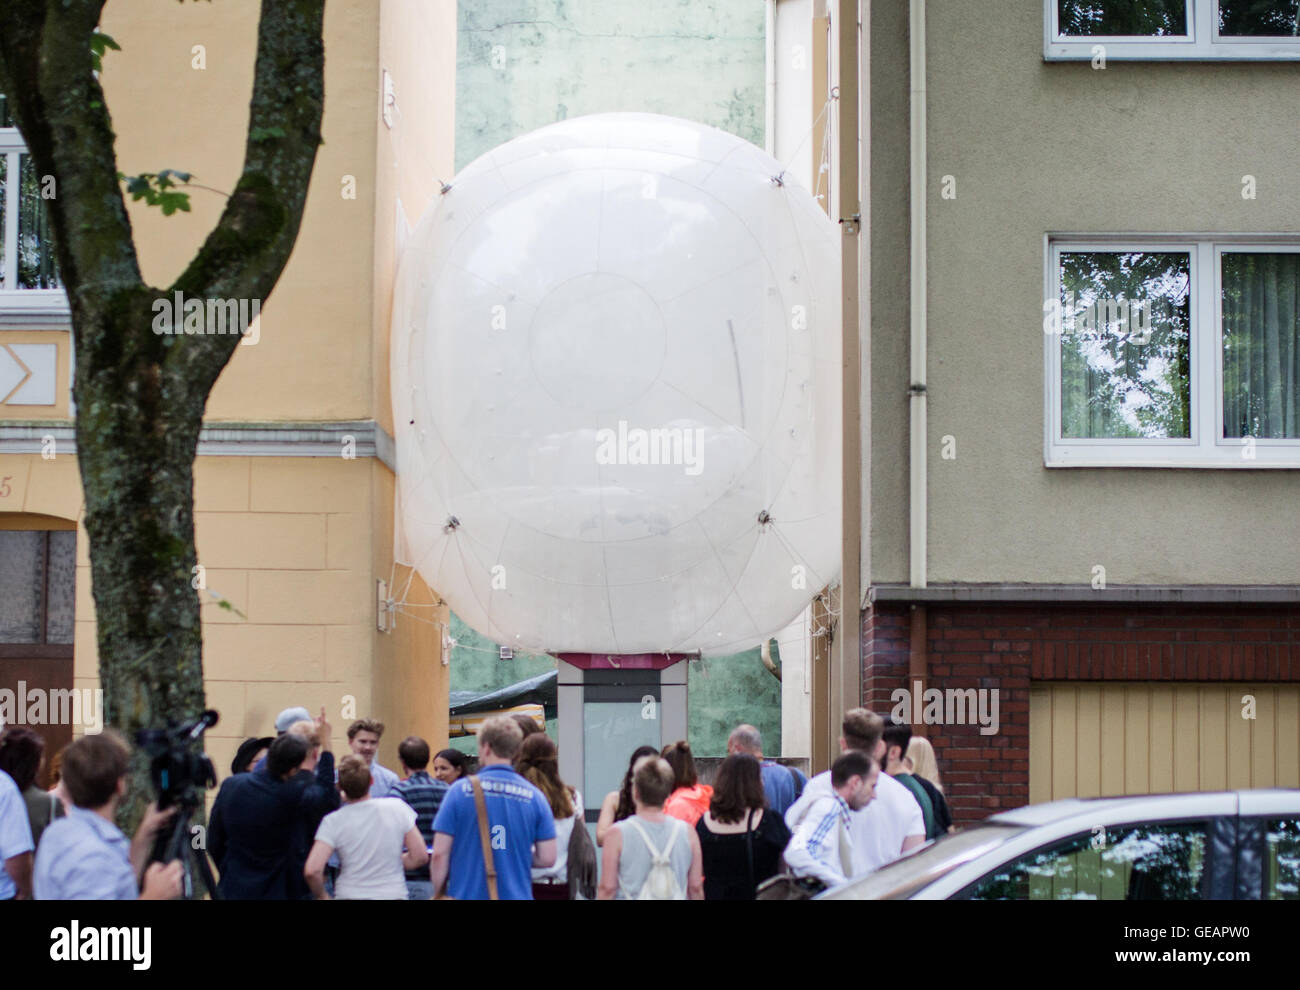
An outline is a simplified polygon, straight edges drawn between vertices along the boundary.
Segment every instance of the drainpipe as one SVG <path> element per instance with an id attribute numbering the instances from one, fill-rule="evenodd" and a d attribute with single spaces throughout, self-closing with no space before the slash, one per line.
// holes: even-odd
<path id="1" fill-rule="evenodd" d="M 765 0 L 765 48 L 766 84 L 765 125 L 765 149 L 768 154 L 775 156 L 776 146 L 776 138 L 775 134 L 777 81 L 776 76 L 776 5 L 779 0 Z"/>
<path id="2" fill-rule="evenodd" d="M 927 586 L 927 534 L 928 516 L 927 493 L 927 257 L 926 196 L 927 192 L 926 89 L 926 0 L 910 0 L 910 90 L 911 280 L 910 331 L 911 348 L 910 369 L 909 523 L 910 529 L 910 582 L 912 587 L 923 588 Z"/>
<path id="3" fill-rule="evenodd" d="M 859 0 L 837 0 L 834 23 L 838 91 L 836 165 L 839 222 L 841 230 L 842 326 L 842 528 L 841 617 L 836 636 L 838 643 L 830 694 L 832 732 L 838 723 L 840 712 L 862 705 L 861 605 L 862 473 L 861 414 L 862 392 L 860 330 L 860 235 L 862 227 L 860 191 L 860 49 Z"/>

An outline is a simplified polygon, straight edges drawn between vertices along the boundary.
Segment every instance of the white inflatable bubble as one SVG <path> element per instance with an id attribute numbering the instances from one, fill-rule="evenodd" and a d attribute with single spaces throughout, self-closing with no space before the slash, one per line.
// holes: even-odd
<path id="1" fill-rule="evenodd" d="M 420 221 L 403 254 L 393 310 L 392 380 L 402 518 L 410 554 L 421 575 L 471 627 L 501 643 L 539 651 L 732 653 L 754 646 L 787 625 L 838 572 L 840 523 L 840 380 L 838 231 L 806 190 L 794 185 L 770 156 L 742 139 L 693 122 L 650 114 L 617 113 L 571 119 L 515 139 L 469 164 Z"/>

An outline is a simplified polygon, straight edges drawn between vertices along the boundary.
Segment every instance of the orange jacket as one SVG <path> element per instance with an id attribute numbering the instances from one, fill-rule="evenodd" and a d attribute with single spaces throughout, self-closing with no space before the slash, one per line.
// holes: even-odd
<path id="1" fill-rule="evenodd" d="M 670 795 L 664 806 L 664 814 L 680 819 L 693 827 L 704 813 L 708 810 L 713 791 L 712 786 L 701 784 L 686 788 L 679 788 Z"/>

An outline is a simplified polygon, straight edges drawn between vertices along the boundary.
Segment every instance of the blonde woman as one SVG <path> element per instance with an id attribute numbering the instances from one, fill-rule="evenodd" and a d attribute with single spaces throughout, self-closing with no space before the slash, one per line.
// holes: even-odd
<path id="1" fill-rule="evenodd" d="M 915 780 L 925 789 L 931 800 L 935 814 L 935 818 L 940 830 L 939 835 L 953 831 L 951 811 L 944 796 L 933 748 L 928 739 L 913 734 L 910 740 L 903 763 L 911 769 Z"/>
<path id="2" fill-rule="evenodd" d="M 933 748 L 929 740 L 920 736 L 912 735 L 906 754 L 906 761 L 910 766 L 914 774 L 927 780 L 931 783 L 942 793 L 943 789 Z"/>

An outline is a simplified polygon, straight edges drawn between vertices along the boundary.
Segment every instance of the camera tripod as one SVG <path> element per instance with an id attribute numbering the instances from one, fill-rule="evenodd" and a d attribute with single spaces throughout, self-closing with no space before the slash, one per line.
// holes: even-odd
<path id="1" fill-rule="evenodd" d="M 155 838 L 148 864 L 181 860 L 183 871 L 182 892 L 186 899 L 193 897 L 193 873 L 198 872 L 212 899 L 220 899 L 207 854 L 206 841 L 196 846 L 189 841 L 192 818 L 203 802 L 205 789 L 216 785 L 216 773 L 208 756 L 191 748 L 207 729 L 216 724 L 219 718 L 217 711 L 208 710 L 189 723 L 160 730 L 142 730 L 137 733 L 137 741 L 151 757 L 150 776 L 158 795 L 157 805 L 160 811 L 175 806 L 177 811 L 170 833 L 161 830 Z"/>
<path id="2" fill-rule="evenodd" d="M 183 866 L 182 897 L 187 900 L 193 897 L 193 875 L 197 871 L 212 900 L 221 899 L 211 867 L 205 842 L 197 847 L 190 840 L 191 820 L 201 801 L 202 797 L 188 794 L 173 802 L 178 809 L 170 831 L 162 830 L 157 835 L 146 867 L 155 862 L 167 863 L 179 859 Z"/>

